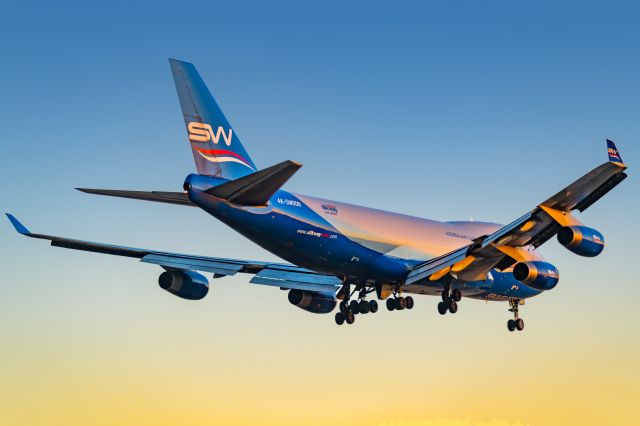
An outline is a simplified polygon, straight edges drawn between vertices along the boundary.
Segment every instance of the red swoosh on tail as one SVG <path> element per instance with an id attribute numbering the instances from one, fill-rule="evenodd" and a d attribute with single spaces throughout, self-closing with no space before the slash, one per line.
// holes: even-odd
<path id="1" fill-rule="evenodd" d="M 248 164 L 250 164 L 248 161 L 238 154 L 234 152 L 227 150 L 211 150 L 199 148 L 194 148 L 198 151 L 204 154 L 209 155 L 220 156 L 218 155 L 231 156 L 237 158 Z"/>

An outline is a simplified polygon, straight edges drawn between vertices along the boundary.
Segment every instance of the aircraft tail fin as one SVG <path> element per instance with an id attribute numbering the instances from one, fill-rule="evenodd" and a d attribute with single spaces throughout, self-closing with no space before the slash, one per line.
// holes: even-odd
<path id="1" fill-rule="evenodd" d="M 265 206 L 271 197 L 302 165 L 292 161 L 288 160 L 235 180 L 230 181 L 209 189 L 206 192 L 217 197 L 222 198 L 233 203 L 246 206 Z"/>
<path id="2" fill-rule="evenodd" d="M 607 140 L 607 146 L 608 150 L 609 162 L 618 163 L 616 164 L 624 165 L 624 163 L 618 150 L 615 144 L 612 140 L 608 139 Z"/>
<path id="3" fill-rule="evenodd" d="M 173 59 L 169 59 L 171 68 L 197 170 L 199 174 L 229 179 L 237 179 L 257 171 L 257 168 L 242 145 L 235 131 L 229 123 L 193 64 Z"/>

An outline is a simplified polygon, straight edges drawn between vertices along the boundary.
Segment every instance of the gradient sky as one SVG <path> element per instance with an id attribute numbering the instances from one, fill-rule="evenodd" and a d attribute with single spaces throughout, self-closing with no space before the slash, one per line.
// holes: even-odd
<path id="1" fill-rule="evenodd" d="M 509 222 L 606 159 L 605 137 L 616 140 L 631 177 L 580 217 L 606 235 L 608 248 L 596 259 L 578 258 L 551 240 L 541 252 L 562 271 L 559 287 L 524 305 L 525 332 L 507 332 L 507 304 L 464 300 L 457 315 L 438 316 L 435 298 L 417 297 L 415 310 L 357 318 L 355 326 L 338 328 L 330 315 L 312 315 L 288 304 L 284 291 L 251 285 L 245 275 L 215 281 L 210 296 L 200 302 L 182 301 L 157 288 L 158 268 L 134 260 L 52 248 L 44 242 L 17 236 L 7 221 L 0 225 L 0 338 L 0 425 L 209 425 L 214 424 L 463 426 L 640 424 L 640 308 L 640 281 L 636 267 L 640 195 L 636 167 L 640 162 L 640 8 L 636 2 L 457 1 L 361 3 L 323 2 L 303 6 L 300 2 L 110 2 L 101 4 L 21 1 L 0 3 L 0 136 L 1 210 L 15 213 L 31 230 L 97 241 L 207 255 L 267 260 L 275 258 L 197 209 L 91 196 L 72 190 L 76 186 L 179 191 L 184 177 L 194 169 L 167 60 L 168 56 L 194 62 L 260 168 L 289 158 L 305 164 L 286 189 L 440 220 L 469 219 Z"/>

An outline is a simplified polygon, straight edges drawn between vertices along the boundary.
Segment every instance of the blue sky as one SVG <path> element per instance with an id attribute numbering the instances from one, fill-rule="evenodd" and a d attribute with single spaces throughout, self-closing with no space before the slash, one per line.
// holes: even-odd
<path id="1" fill-rule="evenodd" d="M 574 256 L 551 241 L 542 251 L 562 272 L 559 287 L 526 306 L 527 336 L 516 349 L 505 334 L 506 307 L 467 302 L 453 322 L 435 317 L 435 300 L 420 298 L 416 311 L 402 318 L 390 314 L 368 319 L 349 331 L 336 330 L 330 317 L 315 318 L 288 305 L 282 293 L 247 286 L 245 277 L 232 278 L 201 305 L 187 305 L 159 293 L 155 283 L 159 270 L 130 260 L 52 249 L 42 242 L 17 237 L 7 222 L 0 226 L 0 265 L 4 274 L 0 312 L 0 330 L 13 349 L 4 366 L 26 358 L 22 367 L 45 375 L 59 368 L 78 379 L 66 362 L 82 360 L 85 370 L 134 370 L 170 337 L 233 368 L 235 358 L 201 341 L 202 332 L 215 341 L 229 341 L 251 353 L 260 352 L 278 367 L 282 355 L 301 354 L 318 363 L 354 339 L 365 351 L 376 351 L 378 335 L 398 334 L 398 339 L 413 339 L 418 333 L 429 341 L 450 343 L 449 349 L 418 346 L 421 356 L 451 357 L 464 365 L 465 341 L 482 350 L 495 350 L 535 364 L 540 346 L 553 345 L 555 360 L 568 372 L 538 383 L 530 392 L 550 390 L 589 373 L 570 362 L 589 350 L 609 344 L 613 351 L 599 354 L 598 377 L 633 397 L 639 388 L 603 361 L 640 356 L 640 346 L 626 339 L 637 334 L 640 317 L 633 303 L 640 295 L 633 270 L 640 201 L 635 166 L 640 160 L 639 8 L 635 2 L 436 1 L 432 2 L 322 2 L 307 6 L 299 2 L 151 2 L 129 3 L 13 2 L 0 5 L 0 167 L 2 179 L 1 210 L 12 212 L 35 231 L 136 246 L 229 257 L 272 259 L 270 255 L 196 209 L 96 197 L 73 191 L 76 186 L 176 191 L 194 168 L 167 60 L 171 57 L 194 62 L 259 168 L 290 158 L 305 165 L 286 186 L 289 190 L 442 220 L 468 219 L 509 222 L 606 159 L 605 137 L 614 139 L 630 169 L 630 178 L 581 217 L 604 233 L 608 245 L 602 256 L 591 261 Z M 472 394 L 482 388 L 485 377 L 465 367 L 454 376 L 453 390 Z M 440 390 L 434 385 L 417 386 L 440 374 L 430 366 L 415 366 L 413 388 L 427 400 Z M 178 370 L 165 374 L 161 365 L 146 368 L 155 385 L 183 380 L 194 371 Z M 514 358 L 479 357 L 486 368 L 516 368 Z M 258 389 L 273 378 L 249 357 L 250 371 Z M 29 358 L 33 342 L 39 342 L 50 363 Z M 113 385 L 143 392 L 145 386 L 123 377 Z M 585 395 L 611 402 L 604 408 L 615 408 L 616 393 Z M 339 368 L 315 373 L 337 380 L 346 372 Z M 252 307 L 241 315 L 232 307 L 235 300 L 244 300 Z M 55 379 L 27 382 L 44 389 L 55 388 Z M 429 412 L 411 411 L 412 417 L 425 418 L 439 412 L 440 403 Z M 508 418 L 536 424 L 535 412 Z M 125 344 L 136 353 L 107 358 Z M 469 411 L 469 418 L 491 418 L 482 408 Z M 587 409 L 583 424 L 602 418 Z M 402 348 L 386 349 L 385 355 L 400 356 Z M 496 383 L 509 384 L 507 373 L 497 376 Z M 373 358 L 367 365 L 374 368 L 383 360 Z M 318 337 L 326 345 L 312 351 Z M 20 406 L 20 393 L 8 400 Z M 165 336 L 157 332 L 158 322 L 165 326 Z M 372 420 L 395 420 L 381 414 Z M 578 410 L 577 401 L 562 401 Z M 71 423 L 60 413 L 60 424 Z M 363 382 L 373 392 L 376 383 Z M 298 335 L 295 346 L 287 336 Z M 176 323 L 163 323 L 170 314 Z M 282 398 L 295 397 L 282 389 Z M 60 348 L 63 341 L 73 356 Z"/>

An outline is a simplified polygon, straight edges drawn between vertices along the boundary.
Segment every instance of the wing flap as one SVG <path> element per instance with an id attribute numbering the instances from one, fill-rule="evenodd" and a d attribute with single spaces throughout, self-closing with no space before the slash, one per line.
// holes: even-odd
<path id="1" fill-rule="evenodd" d="M 240 262 L 234 263 L 217 260 L 204 259 L 200 259 L 192 257 L 179 256 L 162 254 L 147 254 L 141 260 L 141 262 L 160 265 L 160 266 L 169 268 L 195 270 L 204 271 L 225 276 L 234 275 L 238 272 L 243 269 L 244 265 Z"/>
<path id="2" fill-rule="evenodd" d="M 427 278 L 432 274 L 442 270 L 464 260 L 467 256 L 469 251 L 473 245 L 468 245 L 439 257 L 428 261 L 416 266 L 409 274 L 406 280 L 406 284 L 410 284 Z"/>
<path id="3" fill-rule="evenodd" d="M 32 237 L 50 240 L 52 246 L 58 247 L 105 254 L 139 258 L 146 256 L 147 251 L 135 248 L 90 242 L 86 241 L 63 238 L 52 236 L 37 234 L 29 235 Z"/>
<path id="4" fill-rule="evenodd" d="M 616 186 L 629 176 L 625 173 L 617 173 L 611 177 L 595 190 L 575 205 L 574 209 L 578 210 L 581 212 L 585 211 L 585 210 L 605 195 Z"/>
<path id="5" fill-rule="evenodd" d="M 335 294 L 342 284 L 341 280 L 334 276 L 315 274 L 317 273 L 296 272 L 274 269 L 267 267 L 254 276 L 250 282 L 255 284 L 259 284 L 289 289 L 295 289 Z"/>
<path id="6" fill-rule="evenodd" d="M 611 162 L 607 162 L 597 167 L 577 180 L 542 203 L 541 204 L 547 207 L 562 211 L 567 211 L 574 210 L 576 206 L 593 194 L 602 186 L 609 181 L 615 176 L 623 172 L 626 168 L 626 166 Z M 598 199 L 606 193 L 607 191 L 599 195 Z M 619 181 L 616 184 L 622 181 L 618 176 Z M 613 189 L 614 184 L 608 190 Z M 592 202 L 587 205 L 594 204 Z M 586 209 L 587 206 L 582 209 Z"/>

